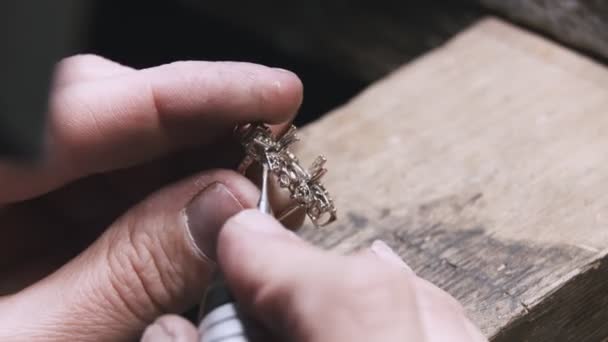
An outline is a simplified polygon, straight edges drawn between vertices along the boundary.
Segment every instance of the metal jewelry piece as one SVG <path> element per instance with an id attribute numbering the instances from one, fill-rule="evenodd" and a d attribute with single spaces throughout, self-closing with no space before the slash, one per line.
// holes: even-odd
<path id="1" fill-rule="evenodd" d="M 332 199 L 320 180 L 327 171 L 324 167 L 326 160 L 323 156 L 319 156 L 308 170 L 301 167 L 298 160 L 293 153 L 288 150 L 289 146 L 298 140 L 295 127 L 291 126 L 287 132 L 279 138 L 275 138 L 267 125 L 256 123 L 236 128 L 246 154 L 245 158 L 239 167 L 239 172 L 244 173 L 253 162 L 257 162 L 266 167 L 276 177 L 281 188 L 288 189 L 291 197 L 295 202 L 294 206 L 283 212 L 278 219 L 285 217 L 300 207 L 304 207 L 307 214 L 315 226 L 322 227 L 336 220 L 336 210 Z"/>

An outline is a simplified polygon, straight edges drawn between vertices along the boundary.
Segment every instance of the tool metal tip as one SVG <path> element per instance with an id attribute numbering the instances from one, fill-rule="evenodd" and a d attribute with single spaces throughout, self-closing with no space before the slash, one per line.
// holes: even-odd
<path id="1" fill-rule="evenodd" d="M 257 207 L 262 212 L 271 215 L 273 214 L 272 211 L 271 205 L 270 205 L 268 184 L 269 180 L 269 169 L 267 164 L 263 164 L 262 175 L 262 183 L 260 196 Z"/>

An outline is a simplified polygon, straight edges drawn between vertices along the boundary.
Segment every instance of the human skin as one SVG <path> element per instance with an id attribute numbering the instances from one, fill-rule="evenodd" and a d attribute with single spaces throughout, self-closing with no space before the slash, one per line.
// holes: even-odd
<path id="1" fill-rule="evenodd" d="M 353 256 L 339 256 L 310 247 L 271 218 L 244 209 L 254 207 L 260 192 L 247 178 L 231 171 L 242 157 L 230 134 L 236 124 L 260 121 L 272 124 L 274 132 L 281 132 L 293 118 L 302 100 L 302 85 L 297 76 L 288 71 L 244 63 L 179 62 L 138 71 L 94 55 L 78 55 L 59 62 L 50 99 L 44 158 L 36 163 L 0 161 L 0 235 L 0 341 L 130 341 L 139 339 L 147 325 L 145 337 L 177 341 L 186 334 L 197 335 L 192 325 L 180 317 L 162 315 L 180 313 L 198 303 L 218 262 L 240 301 L 272 332 L 285 340 L 320 341 L 355 338 L 353 327 L 366 327 L 367 339 L 417 337 L 431 341 L 481 338 L 456 301 L 406 268 L 397 256 L 379 242 L 369 251 Z M 239 250 L 258 256 L 244 262 Z M 319 318 L 336 321 L 331 327 L 320 323 Z M 406 324 L 392 320 L 403 313 Z M 352 317 L 362 324 L 352 326 Z M 166 339 L 166 330 L 175 332 Z"/>
<path id="2" fill-rule="evenodd" d="M 179 62 L 142 70 L 135 70 L 94 55 L 79 55 L 60 61 L 49 103 L 44 158 L 36 163 L 0 161 L 0 296 L 0 341 L 130 341 L 139 339 L 145 326 L 161 314 L 183 312 L 199 301 L 214 266 L 204 254 L 205 237 L 214 235 L 228 217 L 256 203 L 259 191 L 249 180 L 231 171 L 241 158 L 238 144 L 231 144 L 234 125 L 260 120 L 272 124 L 277 132 L 292 120 L 302 100 L 302 84 L 292 72 L 244 63 Z M 188 217 L 185 208 L 194 207 L 200 218 L 196 226 L 186 224 Z"/>
<path id="3" fill-rule="evenodd" d="M 419 277 L 384 242 L 376 241 L 369 248 L 352 255 L 344 256 L 318 249 L 305 242 L 279 224 L 276 220 L 255 210 L 246 210 L 229 219 L 220 232 L 218 246 L 218 262 L 239 304 L 250 317 L 257 320 L 271 338 L 261 340 L 305 342 L 344 341 L 360 342 L 375 341 L 415 341 L 428 342 L 451 341 L 487 341 L 467 318 L 460 304 L 445 292 Z M 197 330 L 191 323 L 177 316 L 166 314 L 146 329 L 142 342 L 173 341 L 198 342 Z"/>

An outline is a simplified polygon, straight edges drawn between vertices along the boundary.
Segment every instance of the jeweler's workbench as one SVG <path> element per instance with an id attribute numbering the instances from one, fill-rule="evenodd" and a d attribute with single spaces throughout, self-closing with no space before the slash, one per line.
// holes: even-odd
<path id="1" fill-rule="evenodd" d="M 301 159 L 311 161 L 320 150 L 326 152 L 329 170 L 324 183 L 335 198 L 339 219 L 328 229 L 305 228 L 304 236 L 320 245 L 344 251 L 361 248 L 379 237 L 395 248 L 418 274 L 438 285 L 462 301 L 469 315 L 494 341 L 597 341 L 608 336 L 608 201 L 608 69 L 551 42 L 496 19 L 484 19 L 442 47 L 405 66 L 375 84 L 352 101 L 302 130 Z"/>

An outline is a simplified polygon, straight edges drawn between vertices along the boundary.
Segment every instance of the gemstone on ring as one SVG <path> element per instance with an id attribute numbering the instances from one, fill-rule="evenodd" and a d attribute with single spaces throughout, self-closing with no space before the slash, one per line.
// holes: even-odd
<path id="1" fill-rule="evenodd" d="M 250 165 L 255 162 L 268 166 L 269 170 L 278 180 L 279 187 L 289 190 L 291 198 L 295 201 L 295 206 L 286 210 L 279 218 L 284 217 L 300 207 L 305 209 L 307 215 L 316 227 L 326 226 L 337 219 L 337 212 L 332 199 L 320 180 L 327 171 L 324 167 L 327 158 L 321 156 L 317 157 L 310 168 L 306 169 L 301 166 L 296 156 L 287 148 L 298 140 L 296 129 L 293 125 L 280 137 L 276 139 L 267 125 L 260 123 L 253 123 L 236 127 L 236 133 L 238 134 L 246 155 L 239 167 L 239 171 L 244 174 Z"/>

